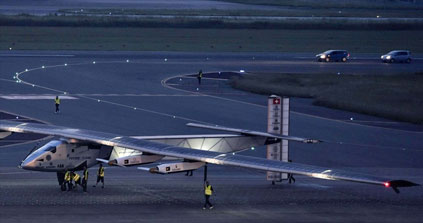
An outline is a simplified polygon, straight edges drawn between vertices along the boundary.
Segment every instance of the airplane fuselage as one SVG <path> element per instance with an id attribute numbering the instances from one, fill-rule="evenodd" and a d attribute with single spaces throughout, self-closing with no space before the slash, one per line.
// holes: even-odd
<path id="1" fill-rule="evenodd" d="M 21 164 L 22 169 L 39 171 L 56 172 L 61 172 L 67 170 L 82 170 L 83 166 L 87 166 L 88 168 L 97 164 L 96 158 L 100 157 L 100 152 L 103 146 L 92 144 L 75 144 L 69 143 L 63 140 L 53 140 L 31 153 Z"/>

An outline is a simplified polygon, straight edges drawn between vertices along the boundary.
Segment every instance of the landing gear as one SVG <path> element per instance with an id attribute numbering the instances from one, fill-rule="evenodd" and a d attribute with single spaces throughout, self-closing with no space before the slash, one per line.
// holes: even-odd
<path id="1" fill-rule="evenodd" d="M 66 191 L 66 186 L 64 182 L 64 178 L 65 174 L 64 172 L 57 172 L 57 179 L 61 189 L 61 191 Z"/>

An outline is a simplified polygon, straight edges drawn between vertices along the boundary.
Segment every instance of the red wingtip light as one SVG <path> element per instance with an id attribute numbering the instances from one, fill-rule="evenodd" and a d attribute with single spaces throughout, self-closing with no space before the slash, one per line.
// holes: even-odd
<path id="1" fill-rule="evenodd" d="M 390 183 L 388 182 L 386 182 L 384 183 L 385 187 L 390 187 Z"/>

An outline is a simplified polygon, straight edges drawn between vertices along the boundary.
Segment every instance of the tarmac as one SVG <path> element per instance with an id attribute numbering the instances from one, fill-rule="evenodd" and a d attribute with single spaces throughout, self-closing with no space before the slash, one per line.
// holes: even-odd
<path id="1" fill-rule="evenodd" d="M 0 52 L 0 109 L 12 115 L 2 115 L 3 119 L 12 119 L 16 116 L 58 125 L 129 135 L 154 135 L 218 133 L 214 131 L 185 127 L 186 122 L 206 123 L 264 131 L 266 127 L 266 97 L 230 89 L 226 76 L 205 76 L 200 87 L 193 76 L 201 68 L 205 73 L 251 71 L 273 72 L 283 70 L 307 71 L 312 70 L 363 72 L 367 70 L 380 72 L 419 71 L 423 65 L 418 59 L 411 64 L 383 64 L 368 54 L 346 64 L 338 63 L 322 64 L 309 60 L 314 55 L 263 53 L 204 53 L 132 52 L 53 52 L 32 51 L 28 52 Z M 196 170 L 193 177 L 187 177 L 183 174 L 155 175 L 132 168 L 107 167 L 106 172 L 106 184 L 104 189 L 91 187 L 95 182 L 95 169 L 91 167 L 88 194 L 81 191 L 61 192 L 55 174 L 27 171 L 17 168 L 20 162 L 37 143 L 31 142 L 0 148 L 0 222 L 73 222 L 78 221 L 137 222 L 150 221 L 167 222 L 176 220 L 186 222 L 283 222 L 420 222 L 423 217 L 423 187 L 403 188 L 398 195 L 389 188 L 350 182 L 330 181 L 297 176 L 295 184 L 284 182 L 273 185 L 266 181 L 264 172 L 237 168 L 210 165 L 208 177 L 216 192 L 211 201 L 216 207 L 212 210 L 202 210 L 204 199 L 202 189 L 203 169 Z M 292 99 L 291 135 L 320 139 L 328 142 L 315 145 L 290 143 L 290 157 L 295 162 L 348 170 L 423 183 L 422 170 L 423 147 L 421 126 L 414 125 L 313 106 L 306 100 Z M 61 100 L 61 113 L 55 115 L 53 97 L 65 93 L 70 98 Z M 242 152 L 246 155 L 264 157 L 265 148 Z"/>
<path id="2" fill-rule="evenodd" d="M 58 0 L 44 0 L 35 2 L 31 0 L 22 0 L 18 2 L 11 0 L 3 0 L 0 10 L 0 14 L 22 14 L 22 13 L 38 15 L 45 15 L 57 13 L 60 10 L 75 10 L 75 13 L 81 12 L 85 9 L 96 9 L 107 10 L 114 9 L 131 10 L 135 9 L 140 10 L 167 10 L 171 9 L 175 10 L 190 10 L 194 9 L 199 10 L 278 10 L 287 10 L 287 7 L 267 6 L 244 4 L 240 4 L 221 1 L 203 0 L 127 0 L 118 2 L 111 0 L 86 0 L 82 1 L 78 0 L 74 1 Z"/>

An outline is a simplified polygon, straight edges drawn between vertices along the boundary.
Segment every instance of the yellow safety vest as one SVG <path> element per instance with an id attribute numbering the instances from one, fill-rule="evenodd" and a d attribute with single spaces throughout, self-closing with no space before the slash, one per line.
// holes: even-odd
<path id="1" fill-rule="evenodd" d="M 84 170 L 84 180 L 87 181 L 88 179 L 88 170 Z"/>
<path id="2" fill-rule="evenodd" d="M 65 178 L 64 176 L 65 181 L 71 181 L 71 178 L 70 173 L 68 170 L 65 174 Z"/>
<path id="3" fill-rule="evenodd" d="M 104 177 L 104 167 L 101 167 L 98 172 L 98 174 L 100 177 Z"/>
<path id="4" fill-rule="evenodd" d="M 58 104 L 60 104 L 60 99 L 58 97 L 56 100 L 55 98 L 55 103 Z"/>
<path id="5" fill-rule="evenodd" d="M 205 186 L 205 195 L 212 195 L 211 185 L 207 185 L 209 186 Z"/>
<path id="6" fill-rule="evenodd" d="M 80 175 L 76 173 L 75 172 L 74 178 L 73 178 L 76 183 L 80 178 Z"/>

